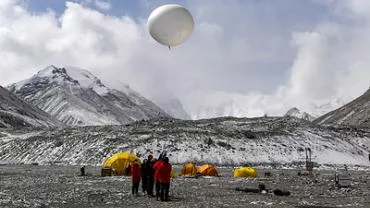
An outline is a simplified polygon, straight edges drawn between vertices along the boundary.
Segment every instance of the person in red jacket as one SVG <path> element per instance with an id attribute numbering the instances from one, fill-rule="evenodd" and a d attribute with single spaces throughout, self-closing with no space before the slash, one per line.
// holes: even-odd
<path id="1" fill-rule="evenodd" d="M 141 169 L 139 163 L 140 162 L 136 159 L 131 166 L 131 170 L 132 182 L 132 194 L 138 195 L 138 190 L 140 182 L 141 176 Z"/>
<path id="2" fill-rule="evenodd" d="M 163 162 L 164 163 L 160 165 L 158 169 L 158 172 L 160 184 L 160 200 L 163 201 L 168 201 L 169 191 L 171 175 L 172 166 L 169 162 L 169 158 L 168 157 L 164 157 Z"/>
<path id="3" fill-rule="evenodd" d="M 160 184 L 158 170 L 159 166 L 161 166 L 163 162 L 161 157 L 159 157 L 159 159 L 155 161 L 154 166 L 153 164 L 154 175 L 155 187 L 156 195 L 156 199 L 159 200 L 160 196 Z"/>

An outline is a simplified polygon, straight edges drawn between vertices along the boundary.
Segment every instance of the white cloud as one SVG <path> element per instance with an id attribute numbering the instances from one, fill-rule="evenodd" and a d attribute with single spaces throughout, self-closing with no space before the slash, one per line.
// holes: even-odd
<path id="1" fill-rule="evenodd" d="M 348 1 L 338 0 L 333 0 L 328 3 L 334 6 L 334 11 L 340 15 L 345 15 L 348 17 L 356 18 L 356 19 L 360 18 L 364 18 L 369 19 L 370 17 L 370 1 L 366 0 L 352 0 Z"/>
<path id="2" fill-rule="evenodd" d="M 78 0 L 82 5 L 87 6 L 92 6 L 98 9 L 103 11 L 107 11 L 111 9 L 112 7 L 111 3 L 107 0 Z"/>
<path id="3" fill-rule="evenodd" d="M 109 1 L 99 0 L 95 0 L 94 3 L 95 6 L 101 9 L 106 11 L 111 9 L 111 3 L 107 2 Z"/>
<path id="4" fill-rule="evenodd" d="M 279 96 L 285 98 L 292 104 L 308 108 L 308 103 L 313 101 L 317 102 L 330 99 L 337 98 L 348 101 L 360 95 L 367 89 L 370 84 L 370 68 L 369 70 L 370 62 L 367 55 L 370 51 L 370 29 L 369 20 L 356 22 L 358 24 L 344 23 L 340 21 L 335 21 L 320 23 L 314 30 L 301 33 L 295 33 L 293 36 L 293 42 L 297 48 L 297 53 L 296 58 L 292 66 L 290 80 L 288 84 L 280 88 Z M 330 4 L 335 12 L 336 16 L 340 15 L 340 19 L 348 17 L 346 12 L 337 13 L 339 8 L 353 11 L 350 18 L 354 18 L 353 14 L 359 17 L 364 17 L 363 10 L 359 10 L 359 5 L 353 1 L 340 1 L 340 3 L 349 3 L 345 8 L 343 4 L 337 5 Z M 366 13 L 370 16 L 370 13 Z"/>
<path id="5" fill-rule="evenodd" d="M 274 16 L 267 18 L 272 12 L 268 10 L 261 14 L 250 2 L 245 1 L 241 7 L 237 1 L 229 3 L 226 8 L 222 1 L 213 1 L 212 5 L 204 1 L 188 1 L 188 5 L 196 18 L 196 28 L 193 35 L 185 44 L 170 51 L 153 41 L 148 34 L 144 21 L 138 22 L 127 16 L 117 17 L 108 15 L 84 6 L 99 1 L 89 0 L 82 4 L 67 2 L 65 11 L 60 17 L 51 12 L 33 14 L 14 1 L 2 0 L 0 4 L 0 83 L 4 85 L 30 76 L 38 70 L 50 64 L 62 66 L 71 65 L 88 69 L 107 80 L 114 86 L 114 80 L 123 81 L 146 96 L 156 99 L 159 94 L 173 94 L 180 97 L 189 113 L 197 117 L 202 116 L 202 109 L 206 108 L 215 114 L 250 116 L 262 115 L 266 112 L 274 115 L 281 114 L 293 105 L 309 111 L 314 106 L 312 102 L 325 102 L 339 97 L 346 101 L 359 95 L 368 87 L 370 74 L 368 54 L 370 53 L 370 19 L 364 18 L 367 14 L 362 7 L 356 4 L 342 3 L 352 1 L 328 1 L 327 5 L 333 12 L 333 17 L 319 22 L 313 27 L 297 30 L 281 20 L 275 20 Z M 108 4 L 99 9 L 105 10 L 110 8 L 108 1 L 103 1 Z M 297 15 L 298 25 L 300 20 Z"/>

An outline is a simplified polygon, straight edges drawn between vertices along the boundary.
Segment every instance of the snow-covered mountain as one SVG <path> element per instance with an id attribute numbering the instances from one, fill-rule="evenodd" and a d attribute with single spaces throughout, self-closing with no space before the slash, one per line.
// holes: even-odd
<path id="1" fill-rule="evenodd" d="M 324 100 L 318 100 L 314 102 L 311 102 L 303 106 L 300 106 L 299 109 L 300 109 L 316 118 L 317 118 L 346 104 L 347 102 L 348 104 L 348 100 L 345 100 L 339 97 L 335 97 Z"/>
<path id="2" fill-rule="evenodd" d="M 170 98 L 166 99 L 162 99 L 157 101 L 155 99 L 154 101 L 158 106 L 171 116 L 175 118 L 187 120 L 190 120 L 191 118 L 189 114 L 185 111 L 183 106 L 180 100 L 176 98 Z"/>
<path id="3" fill-rule="evenodd" d="M 312 121 L 316 118 L 307 113 L 302 111 L 295 107 L 294 107 L 287 111 L 287 113 L 283 116 L 289 116 L 294 117 L 305 120 L 310 121 Z"/>
<path id="4" fill-rule="evenodd" d="M 137 120 L 148 119 L 158 117 L 165 117 L 169 115 L 167 114 L 153 103 L 127 87 L 124 92 L 108 88 L 102 81 L 89 72 L 75 67 L 70 67 L 58 68 L 54 66 L 50 66 L 38 72 L 38 73 L 29 79 L 8 86 L 9 90 L 25 100 L 50 114 L 67 125 L 112 125 L 125 124 Z"/>
<path id="5" fill-rule="evenodd" d="M 195 91 L 188 95 L 182 98 L 183 104 L 185 108 L 190 115 L 192 119 L 199 119 L 221 117 L 225 116 L 240 117 L 259 117 L 264 115 L 273 116 L 282 116 L 293 106 L 304 112 L 305 112 L 314 117 L 317 118 L 345 104 L 351 98 L 347 97 L 340 97 L 339 95 L 335 95 L 323 99 L 308 101 L 292 101 L 288 99 L 284 99 L 284 96 L 272 95 L 265 95 L 261 93 L 256 93 L 242 94 L 219 91 L 206 91 L 198 90 L 200 91 Z"/>
<path id="6" fill-rule="evenodd" d="M 261 116 L 265 114 L 269 115 L 278 116 L 283 115 L 280 108 L 271 109 L 270 106 L 266 106 L 255 104 L 251 104 L 242 100 L 239 102 L 237 99 L 233 101 L 224 102 L 218 105 L 200 105 L 194 109 L 191 113 L 192 119 L 199 119 L 221 117 L 225 116 L 240 117 L 256 117 Z M 324 101 L 312 102 L 299 108 L 295 108 L 289 109 L 285 115 L 289 113 L 292 116 L 300 118 L 307 119 L 311 121 L 345 104 L 344 100 L 338 99 Z"/>
<path id="7" fill-rule="evenodd" d="M 341 107 L 322 116 L 315 120 L 316 123 L 323 125 L 333 125 L 335 126 L 340 125 L 360 127 L 365 127 L 370 128 L 370 88 L 362 95 L 356 99 Z"/>
<path id="8" fill-rule="evenodd" d="M 61 126 L 62 124 L 58 121 L 45 112 L 27 103 L 11 93 L 4 88 L 0 86 L 0 128 L 7 128 L 11 127 L 15 128 L 26 127 L 52 127 Z"/>
<path id="9" fill-rule="evenodd" d="M 328 128 L 316 125 L 311 122 L 291 117 L 264 117 L 262 118 L 219 118 L 206 120 L 188 121 L 164 118 L 147 121 L 139 121 L 123 126 L 110 126 L 74 127 L 50 132 L 46 131 L 28 132 L 0 132 L 0 153 L 0 161 L 6 162 L 43 163 L 61 162 L 67 164 L 86 164 L 101 165 L 104 160 L 112 154 L 118 151 L 131 151 L 137 154 L 142 158 L 150 153 L 156 156 L 165 149 L 172 163 L 181 163 L 189 161 L 200 163 L 209 162 L 219 165 L 230 165 L 247 163 L 292 163 L 304 160 L 304 147 L 312 148 L 313 161 L 323 164 L 345 164 L 370 166 L 368 159 L 368 151 L 370 147 L 370 131 L 346 128 Z"/>
<path id="10" fill-rule="evenodd" d="M 227 116 L 236 117 L 252 117 L 257 116 L 255 112 L 251 112 L 245 106 L 240 105 L 236 102 L 232 101 L 226 101 L 217 106 L 207 105 L 201 105 L 193 112 L 191 117 L 194 119 L 203 119 L 221 117 L 229 117 Z M 261 110 L 259 113 L 261 115 L 265 114 Z"/>

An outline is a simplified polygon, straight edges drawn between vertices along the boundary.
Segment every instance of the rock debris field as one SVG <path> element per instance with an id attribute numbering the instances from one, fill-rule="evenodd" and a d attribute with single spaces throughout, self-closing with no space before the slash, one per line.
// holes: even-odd
<path id="1" fill-rule="evenodd" d="M 366 207 L 370 207 L 370 171 L 366 169 L 350 169 L 351 179 L 351 188 L 336 188 L 334 181 L 334 170 L 314 170 L 314 177 L 298 176 L 298 169 L 258 169 L 259 176 L 255 178 L 232 178 L 232 167 L 217 168 L 221 177 L 207 177 L 191 178 L 177 177 L 171 181 L 170 202 L 159 202 L 142 194 L 140 186 L 139 196 L 131 196 L 131 181 L 129 177 L 122 176 L 100 177 L 100 167 L 86 167 L 87 176 L 79 177 L 79 166 L 48 166 L 26 165 L 0 165 L 0 207 L 137 207 L 256 207 Z M 267 194 L 249 193 L 235 190 L 239 188 L 257 188 L 261 182 L 270 190 Z M 276 196 L 272 192 L 275 188 L 292 192 L 289 196 Z M 180 171 L 181 166 L 175 166 L 176 174 Z M 265 172 L 270 172 L 271 176 L 265 177 Z"/>

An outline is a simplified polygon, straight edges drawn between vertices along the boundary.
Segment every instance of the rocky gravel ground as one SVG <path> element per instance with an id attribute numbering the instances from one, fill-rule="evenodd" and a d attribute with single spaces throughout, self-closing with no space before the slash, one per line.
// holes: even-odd
<path id="1" fill-rule="evenodd" d="M 88 176 L 83 177 L 79 176 L 79 167 L 73 166 L 48 166 L 26 165 L 0 165 L 0 207 L 136 207 L 255 207 L 366 207 L 370 207 L 370 172 L 366 170 L 350 170 L 352 181 L 351 188 L 336 188 L 334 184 L 334 170 L 316 170 L 313 177 L 303 176 L 298 176 L 298 170 L 290 169 L 280 169 L 276 170 L 266 169 L 258 169 L 258 178 L 232 178 L 232 168 L 217 168 L 221 177 L 210 177 L 190 178 L 178 177 L 172 180 L 170 191 L 171 201 L 167 202 L 159 202 L 142 194 L 140 189 L 139 196 L 131 196 L 131 182 L 129 177 L 118 176 L 110 177 L 99 177 L 100 167 L 87 167 Z M 235 190 L 238 188 L 257 188 L 260 183 L 265 184 L 266 188 L 271 190 L 276 189 L 291 191 L 291 196 L 275 196 L 270 190 L 267 194 L 249 193 Z M 271 172 L 271 177 L 265 177 L 265 172 Z M 180 167 L 175 167 L 175 172 L 179 172 Z"/>

